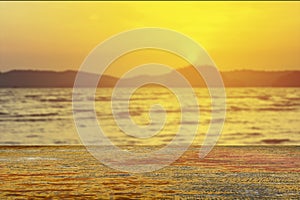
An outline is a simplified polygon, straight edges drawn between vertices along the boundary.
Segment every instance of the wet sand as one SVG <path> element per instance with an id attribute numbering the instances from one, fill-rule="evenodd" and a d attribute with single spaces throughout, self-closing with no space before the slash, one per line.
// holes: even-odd
<path id="1" fill-rule="evenodd" d="M 157 171 L 140 174 L 131 174 L 114 170 L 103 165 L 88 153 L 84 147 L 80 146 L 17 147 L 1 146 L 0 151 L 0 164 L 1 168 L 0 177 L 0 199 L 54 198 L 75 199 L 189 199 L 215 198 L 240 199 L 250 198 L 271 199 L 278 198 L 295 199 L 299 198 L 300 184 L 300 146 L 219 146 L 214 148 L 205 159 L 199 160 L 198 153 L 199 147 L 191 147 L 183 156 L 170 166 Z"/>

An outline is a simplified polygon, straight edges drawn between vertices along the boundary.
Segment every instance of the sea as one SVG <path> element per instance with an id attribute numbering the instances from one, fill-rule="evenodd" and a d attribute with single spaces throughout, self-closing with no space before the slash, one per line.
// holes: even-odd
<path id="1" fill-rule="evenodd" d="M 211 119 L 211 98 L 206 88 L 194 88 L 195 96 L 199 105 L 191 105 L 189 98 L 184 98 L 184 102 L 180 102 L 170 88 L 156 87 L 145 87 L 136 90 L 132 95 L 127 106 L 127 100 L 121 97 L 113 99 L 118 109 L 112 107 L 112 96 L 113 88 L 98 88 L 93 98 L 84 96 L 86 89 L 82 89 L 83 102 L 88 103 L 94 102 L 97 119 L 105 135 L 116 145 L 167 145 L 178 132 L 180 125 L 188 123 L 191 127 L 197 126 L 192 144 L 201 145 L 211 123 L 219 123 Z M 226 88 L 226 115 L 224 125 L 216 145 L 300 145 L 300 88 Z M 78 110 L 74 110 L 72 106 L 72 88 L 1 88 L 0 93 L 0 145 L 82 145 L 74 120 L 73 112 L 89 112 L 84 105 Z M 121 118 L 127 110 L 130 114 L 133 126 L 144 127 L 149 126 L 150 130 L 156 131 L 151 138 L 136 138 L 129 135 L 119 126 L 128 126 L 128 121 Z M 162 105 L 166 116 L 164 124 L 151 122 L 151 112 L 161 112 L 151 110 L 154 104 Z M 178 89 L 182 95 L 190 91 L 184 88 Z M 188 115 L 188 121 L 182 121 L 181 114 Z M 191 130 L 185 128 L 186 134 L 190 134 Z M 182 137 L 181 142 L 191 142 Z"/>

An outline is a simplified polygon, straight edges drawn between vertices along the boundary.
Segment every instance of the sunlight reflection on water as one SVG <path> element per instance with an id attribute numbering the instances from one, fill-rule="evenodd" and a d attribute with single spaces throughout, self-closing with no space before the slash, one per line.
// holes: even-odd
<path id="1" fill-rule="evenodd" d="M 218 143 L 220 145 L 227 145 L 288 144 L 300 145 L 300 131 L 299 127 L 300 121 L 300 88 L 227 88 L 227 116 L 224 128 Z M 52 145 L 73 144 L 80 144 L 73 120 L 72 111 L 72 89 L 65 88 L 47 89 L 0 89 L 0 145 L 29 145 L 48 144 Z M 153 137 L 144 139 L 130 137 L 121 132 L 112 117 L 110 97 L 112 90 L 108 88 L 98 89 L 96 96 L 96 110 L 99 122 L 103 125 L 105 133 L 116 145 L 164 145 L 171 141 L 178 129 L 180 123 L 193 124 L 198 123 L 194 114 L 195 108 L 189 106 L 189 99 L 182 103 L 183 108 L 188 114 L 188 120 L 180 122 L 180 108 L 175 96 L 165 88 L 150 88 L 138 89 L 131 99 L 129 111 L 134 122 L 141 126 L 149 124 L 149 108 L 154 104 L 161 103 L 167 112 L 166 123 L 162 130 Z M 210 100 L 207 90 L 203 88 L 195 88 L 200 106 L 200 124 L 194 144 L 201 144 L 210 123 Z M 83 107 L 75 112 L 91 112 Z M 124 103 L 120 96 L 118 104 L 121 108 Z M 122 108 L 117 114 L 122 116 Z M 181 142 L 185 143 L 185 138 L 181 138 Z M 186 89 L 181 89 L 183 96 Z M 219 123 L 215 119 L 212 123 Z M 94 99 L 85 99 L 89 102 Z M 83 90 L 83 98 L 85 98 Z"/>

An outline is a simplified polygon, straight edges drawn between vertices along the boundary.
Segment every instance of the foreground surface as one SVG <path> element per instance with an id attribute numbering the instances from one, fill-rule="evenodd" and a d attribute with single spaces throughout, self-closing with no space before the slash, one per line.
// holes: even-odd
<path id="1" fill-rule="evenodd" d="M 129 174 L 111 169 L 101 164 L 88 153 L 85 148 L 80 146 L 38 147 L 2 147 L 0 149 L 0 169 L 0 195 L 1 199 L 14 198 L 66 198 L 75 199 L 73 198 L 90 199 L 98 198 L 109 199 L 139 198 L 148 199 L 156 198 L 167 199 L 226 198 L 299 198 L 300 184 L 300 147 L 292 146 L 282 146 L 272 147 L 268 146 L 228 147 L 215 147 L 211 153 L 204 159 L 198 160 L 198 147 L 192 147 L 178 160 L 170 166 L 155 172 L 140 174 Z"/>

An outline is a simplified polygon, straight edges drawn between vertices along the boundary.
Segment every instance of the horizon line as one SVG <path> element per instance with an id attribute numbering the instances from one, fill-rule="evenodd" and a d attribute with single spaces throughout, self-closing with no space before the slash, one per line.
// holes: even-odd
<path id="1" fill-rule="evenodd" d="M 219 72 L 223 72 L 227 73 L 228 72 L 239 72 L 244 71 L 261 72 L 300 72 L 300 69 L 288 69 L 280 70 L 272 69 L 268 70 L 262 69 L 250 69 L 245 68 L 241 69 L 223 70 L 218 70 Z M 0 74 L 7 73 L 15 71 L 24 71 L 41 72 L 53 72 L 57 73 L 68 72 L 79 72 L 80 70 L 79 68 L 78 70 L 72 69 L 59 70 L 43 69 L 33 69 L 27 68 L 29 69 L 12 69 L 5 71 L 1 71 L 0 69 Z M 175 68 L 172 70 L 176 70 L 183 69 L 191 67 L 192 66 L 186 66 L 188 67 Z M 89 73 L 93 74 L 91 72 L 81 71 L 85 73 Z M 104 75 L 108 75 L 111 76 L 113 75 L 105 74 L 104 72 Z"/>

